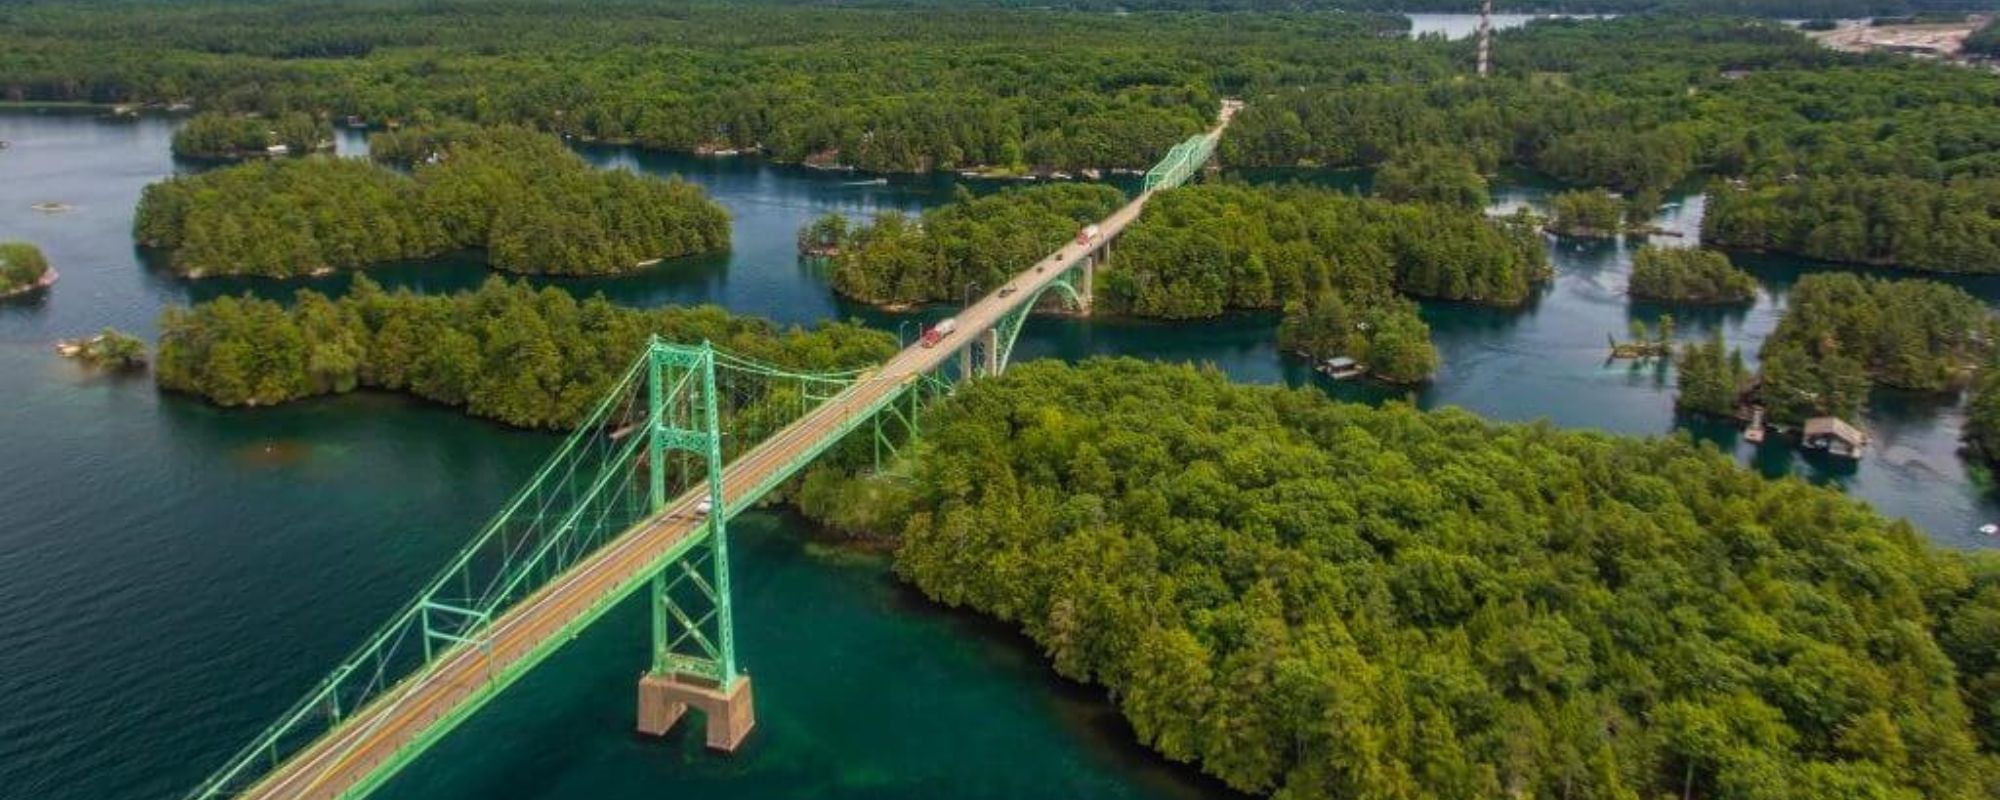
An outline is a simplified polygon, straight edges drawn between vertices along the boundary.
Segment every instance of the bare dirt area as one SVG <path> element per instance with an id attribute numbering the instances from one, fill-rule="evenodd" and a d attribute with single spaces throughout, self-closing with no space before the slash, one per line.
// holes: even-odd
<path id="1" fill-rule="evenodd" d="M 1892 52 L 1924 57 L 1955 59 L 1959 57 L 1964 41 L 1971 33 L 1986 24 L 1990 16 L 1974 15 L 1961 22 L 1947 23 L 1871 26 L 1867 21 L 1844 21 L 1837 29 L 1812 33 L 1813 38 L 1833 49 L 1849 52 Z"/>

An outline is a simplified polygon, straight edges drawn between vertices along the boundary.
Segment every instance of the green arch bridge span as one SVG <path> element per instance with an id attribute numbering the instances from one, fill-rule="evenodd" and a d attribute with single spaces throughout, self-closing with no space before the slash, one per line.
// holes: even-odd
<path id="1" fill-rule="evenodd" d="M 914 433 L 917 408 L 959 381 L 1003 371 L 1025 319 L 1046 294 L 1087 311 L 1094 267 L 1156 191 L 1181 185 L 1199 171 L 1238 105 L 1226 101 L 1216 128 L 1177 146 L 1151 173 L 1138 197 L 1097 224 L 1097 233 L 1068 243 L 956 315 L 956 329 L 937 342 L 914 344 L 875 368 L 845 373 L 803 374 L 733 356 L 704 344 L 690 346 L 654 341 L 528 483 L 416 597 L 301 700 L 188 796 L 195 798 L 342 798 L 366 796 L 625 597 L 644 591 L 652 611 L 653 659 L 639 685 L 639 730 L 663 735 L 691 705 L 705 712 L 709 746 L 733 751 L 754 726 L 750 682 L 736 662 L 730 600 L 727 523 L 860 427 L 872 427 L 878 449 L 891 443 L 884 426 Z"/>

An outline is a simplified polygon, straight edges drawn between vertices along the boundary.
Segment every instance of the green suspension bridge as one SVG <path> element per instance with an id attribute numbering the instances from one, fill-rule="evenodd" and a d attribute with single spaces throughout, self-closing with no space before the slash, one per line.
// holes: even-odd
<path id="1" fill-rule="evenodd" d="M 732 752 L 754 725 L 749 681 L 736 660 L 729 582 L 727 523 L 857 429 L 870 428 L 880 449 L 898 429 L 914 436 L 918 409 L 959 382 L 1004 370 L 1026 318 L 1046 294 L 1087 311 L 1095 266 L 1156 191 L 1181 185 L 1202 169 L 1237 105 L 1226 101 L 1218 126 L 1179 145 L 1145 177 L 1142 194 L 1100 222 L 1095 236 L 1080 236 L 956 315 L 956 330 L 937 343 L 912 345 L 875 368 L 843 373 L 803 374 L 700 346 L 652 341 L 582 424 L 467 546 L 405 607 L 302 699 L 188 796 L 192 798 L 352 798 L 369 794 L 620 601 L 642 591 L 651 609 L 652 659 L 638 691 L 639 730 L 664 735 L 690 706 L 705 712 L 708 746 Z"/>

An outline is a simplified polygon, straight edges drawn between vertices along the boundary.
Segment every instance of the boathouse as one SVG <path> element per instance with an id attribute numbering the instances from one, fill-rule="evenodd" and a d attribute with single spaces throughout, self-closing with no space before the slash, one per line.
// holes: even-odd
<path id="1" fill-rule="evenodd" d="M 1806 421 L 1802 432 L 1804 445 L 1808 448 L 1852 459 L 1860 459 L 1868 440 L 1867 434 L 1839 418 L 1824 416 L 1811 418 Z"/>

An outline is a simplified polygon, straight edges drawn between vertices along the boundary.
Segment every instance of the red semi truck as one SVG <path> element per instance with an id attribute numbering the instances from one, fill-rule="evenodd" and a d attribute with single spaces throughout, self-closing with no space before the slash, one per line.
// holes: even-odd
<path id="1" fill-rule="evenodd" d="M 1089 245 L 1093 243 L 1099 238 L 1101 233 L 1099 225 L 1095 224 L 1091 224 L 1079 230 L 1075 240 L 1077 244 L 1085 245 Z"/>
<path id="2" fill-rule="evenodd" d="M 920 339 L 921 345 L 926 348 L 933 347 L 944 338 L 950 335 L 956 328 L 956 318 L 947 318 L 940 321 L 923 333 Z"/>

